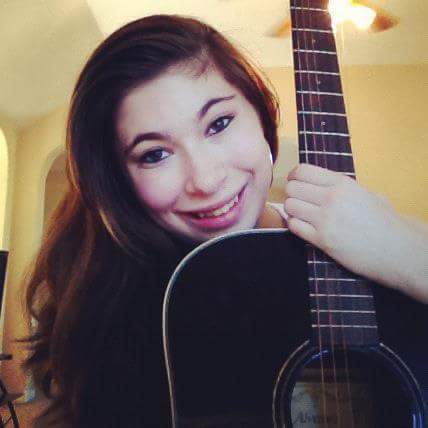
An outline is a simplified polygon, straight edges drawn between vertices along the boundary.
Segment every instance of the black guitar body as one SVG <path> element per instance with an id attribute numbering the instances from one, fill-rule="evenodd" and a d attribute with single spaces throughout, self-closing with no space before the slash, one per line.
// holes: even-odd
<path id="1" fill-rule="evenodd" d="M 428 344 L 426 337 L 428 322 L 428 308 L 396 292 L 377 285 L 373 287 L 380 340 L 384 345 L 348 348 L 345 354 L 340 346 L 322 349 L 321 354 L 312 338 L 306 257 L 304 243 L 285 230 L 246 231 L 208 241 L 191 253 L 178 267 L 169 284 L 164 303 L 164 342 L 172 405 L 173 427 L 306 427 L 425 427 L 425 404 L 428 399 Z M 339 402 L 345 402 L 337 413 L 320 399 L 320 367 L 322 359 L 325 370 L 322 387 L 326 396 L 333 395 L 333 407 Z M 335 375 L 328 371 L 328 362 L 335 359 Z M 353 416 L 351 423 L 347 422 L 346 408 Z"/>

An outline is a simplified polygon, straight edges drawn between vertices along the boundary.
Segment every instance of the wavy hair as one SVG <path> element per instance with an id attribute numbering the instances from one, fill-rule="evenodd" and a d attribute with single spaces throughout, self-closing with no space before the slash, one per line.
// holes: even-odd
<path id="1" fill-rule="evenodd" d="M 168 414 L 168 406 L 161 392 L 146 391 L 144 385 L 146 379 L 161 383 L 164 376 L 162 363 L 160 315 L 164 286 L 175 265 L 189 248 L 159 226 L 146 214 L 117 155 L 115 117 L 119 104 L 126 94 L 140 84 L 154 78 L 171 66 L 198 61 L 202 74 L 208 65 L 214 65 L 228 82 L 238 88 L 256 110 L 274 160 L 277 154 L 278 103 L 261 74 L 240 52 L 217 31 L 195 19 L 177 16 L 155 15 L 131 22 L 112 34 L 94 51 L 80 74 L 72 96 L 67 128 L 67 172 L 69 190 L 54 213 L 27 283 L 27 310 L 38 323 L 28 339 L 31 353 L 25 365 L 33 374 L 36 384 L 52 402 L 44 416 L 55 415 L 74 427 L 99 426 L 143 426 L 151 426 L 137 410 L 151 407 Z M 126 405 L 127 412 L 120 410 Z"/>

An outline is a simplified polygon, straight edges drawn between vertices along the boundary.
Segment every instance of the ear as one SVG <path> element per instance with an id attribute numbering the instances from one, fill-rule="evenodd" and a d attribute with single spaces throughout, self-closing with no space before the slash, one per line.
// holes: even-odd
<path id="1" fill-rule="evenodd" d="M 269 156 L 271 164 L 271 181 L 269 187 L 271 187 L 273 182 L 274 177 L 273 170 L 273 159 L 272 154 L 273 153 L 269 152 Z"/>

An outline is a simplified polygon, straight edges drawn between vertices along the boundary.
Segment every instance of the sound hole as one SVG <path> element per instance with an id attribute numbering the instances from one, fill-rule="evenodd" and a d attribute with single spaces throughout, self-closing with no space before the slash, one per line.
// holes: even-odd
<path id="1" fill-rule="evenodd" d="M 292 428 L 350 427 L 359 428 L 390 427 L 412 427 L 412 398 L 403 381 L 399 369 L 376 354 L 369 354 L 357 351 L 345 352 L 336 349 L 334 352 L 328 351 L 315 355 L 306 363 L 302 365 L 295 376 L 294 385 L 291 392 L 290 415 Z"/>

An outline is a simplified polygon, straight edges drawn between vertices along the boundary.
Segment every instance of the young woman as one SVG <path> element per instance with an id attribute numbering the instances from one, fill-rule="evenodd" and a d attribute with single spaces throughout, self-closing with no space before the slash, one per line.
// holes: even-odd
<path id="1" fill-rule="evenodd" d="M 84 68 L 74 90 L 68 122 L 67 148 L 70 189 L 55 213 L 39 254 L 29 283 L 27 304 L 31 314 L 37 321 L 36 330 L 30 340 L 32 353 L 27 363 L 38 385 L 51 402 L 48 413 L 57 418 L 59 426 L 86 427 L 166 427 L 170 423 L 164 362 L 161 344 L 161 305 L 167 280 L 179 260 L 198 243 L 235 230 L 285 225 L 279 209 L 265 203 L 272 176 L 272 164 L 277 154 L 277 101 L 254 67 L 217 31 L 195 20 L 176 16 L 152 16 L 130 23 L 112 35 L 98 47 Z M 285 204 L 289 227 L 292 232 L 318 246 L 352 270 L 428 301 L 428 292 L 423 283 L 427 242 L 408 222 L 397 215 L 387 202 L 340 174 L 302 164 L 290 173 Z M 400 269 L 402 256 L 417 246 L 421 255 L 404 271 Z M 401 246 L 400 256 L 394 252 L 397 241 Z"/>

